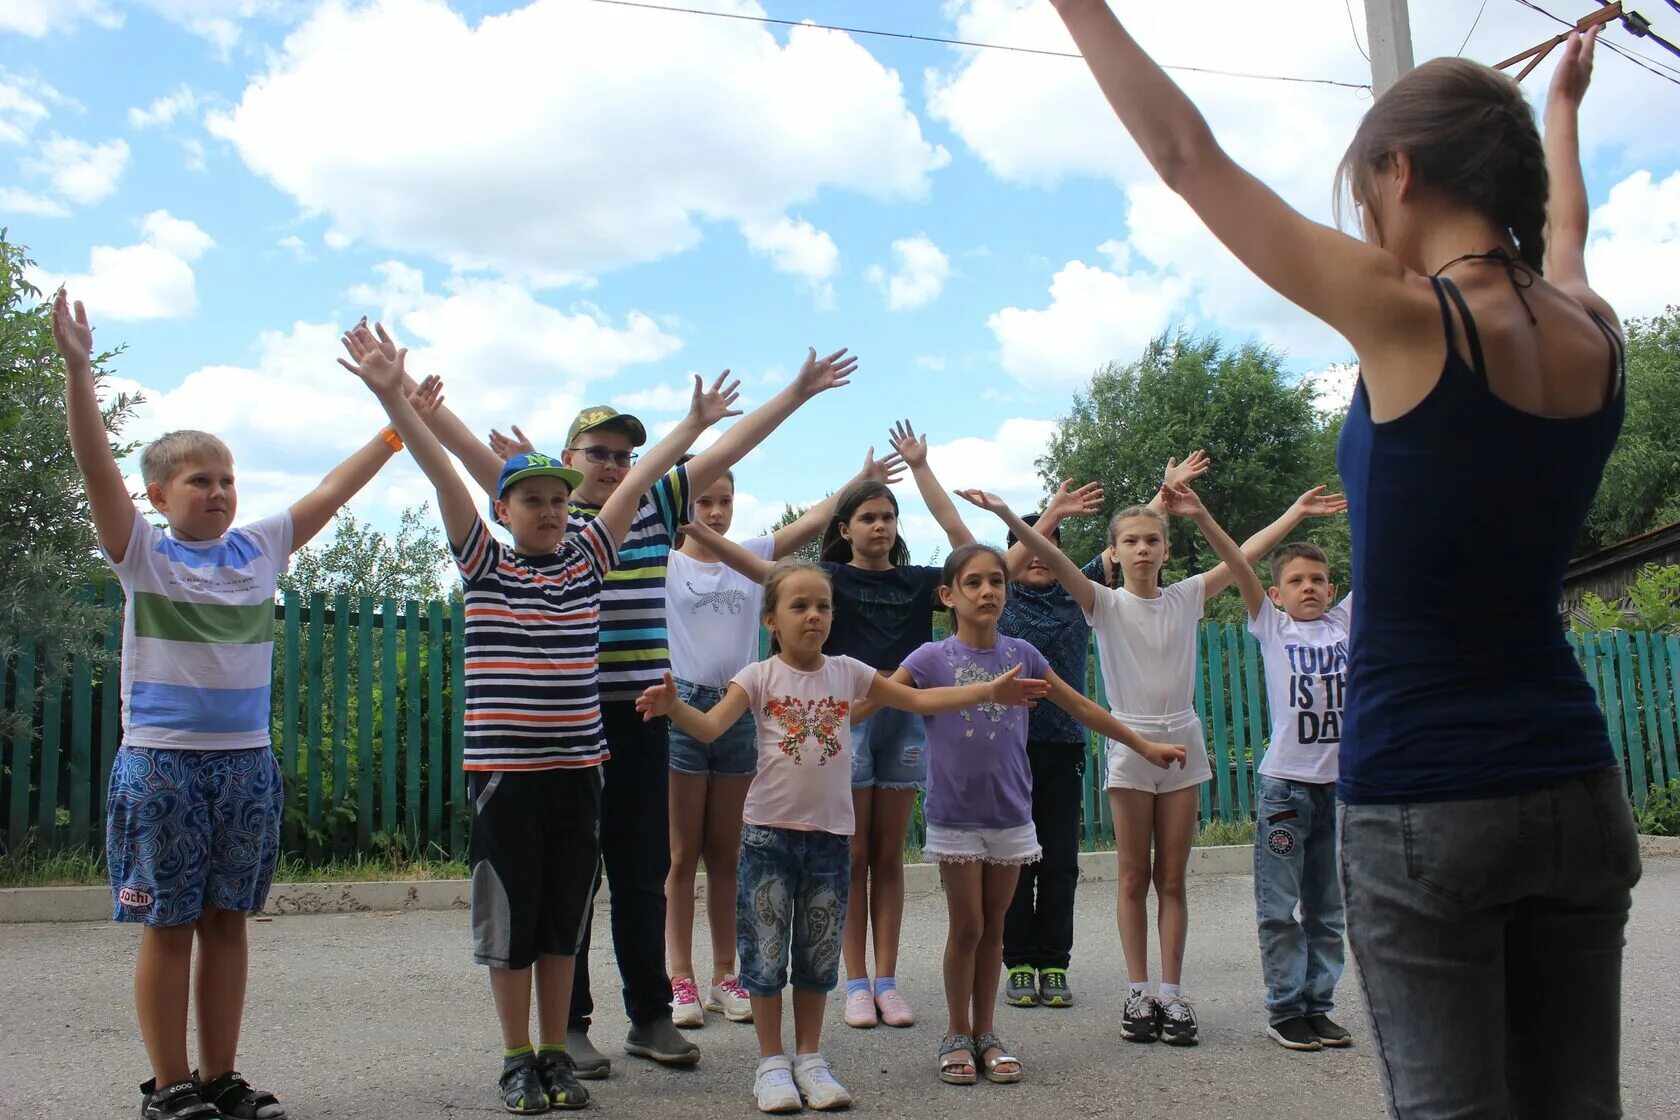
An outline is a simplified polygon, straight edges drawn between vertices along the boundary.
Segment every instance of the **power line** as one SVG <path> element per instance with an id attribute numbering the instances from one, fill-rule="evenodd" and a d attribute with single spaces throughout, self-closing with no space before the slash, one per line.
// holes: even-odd
<path id="1" fill-rule="evenodd" d="M 1360 41 L 1351 6 L 1351 0 L 1344 0 L 1344 4 L 1347 14 L 1351 32 L 1357 49 L 1367 62 L 1371 61 L 1370 56 Z"/>
<path id="2" fill-rule="evenodd" d="M 1479 23 L 1480 19 L 1486 8 L 1487 0 L 1482 0 L 1481 6 L 1478 10 L 1477 14 L 1458 51 L 1456 52 L 1458 56 L 1462 56 Z"/>
<path id="3" fill-rule="evenodd" d="M 1646 59 L 1622 48 L 1613 42 L 1600 39 L 1605 47 L 1627 59 L 1635 65 L 1668 82 L 1680 85 L 1680 79 L 1656 67 L 1664 65 L 1653 60 Z M 1573 28 L 1575 24 L 1547 10 L 1528 0 L 1516 0 L 1516 2 L 1545 16 L 1564 26 Z"/>
<path id="4" fill-rule="evenodd" d="M 1079 53 L 984 42 L 970 41 L 900 32 L 826 24 L 737 13 L 713 11 L 634 0 L 589 0 L 595 3 L 624 7 L 792 27 L 810 27 L 849 34 L 1062 58 L 1083 59 Z M 1234 78 L 1327 86 L 1368 91 L 1371 87 L 1367 84 L 1327 79 L 1232 71 L 1183 65 L 1162 64 L 1162 69 Z"/>

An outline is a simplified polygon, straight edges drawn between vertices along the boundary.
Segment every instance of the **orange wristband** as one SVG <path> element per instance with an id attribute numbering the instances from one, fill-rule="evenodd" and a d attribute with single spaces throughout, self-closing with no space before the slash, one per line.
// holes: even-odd
<path id="1" fill-rule="evenodd" d="M 401 452 L 404 448 L 404 443 L 394 427 L 388 426 L 381 431 L 380 435 L 395 452 Z"/>

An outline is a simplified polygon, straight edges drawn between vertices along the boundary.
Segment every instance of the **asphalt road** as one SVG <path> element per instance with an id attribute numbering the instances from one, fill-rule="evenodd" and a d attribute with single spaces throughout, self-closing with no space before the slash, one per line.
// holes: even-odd
<path id="1" fill-rule="evenodd" d="M 854 1115 L 876 1117 L 1094 1116 L 1249 1120 L 1268 1116 L 1379 1120 L 1384 1114 L 1356 977 L 1344 977 L 1340 1018 L 1357 1036 L 1353 1050 L 1289 1053 L 1265 1040 L 1250 878 L 1191 877 L 1192 926 L 1186 991 L 1195 1001 L 1205 1041 L 1196 1049 L 1128 1044 L 1118 1038 L 1118 998 L 1124 981 L 1113 923 L 1114 883 L 1081 886 L 1073 980 L 1079 1003 L 1069 1010 L 1000 1008 L 1000 1031 L 1025 1061 L 1026 1079 L 1019 1085 L 944 1086 L 935 1077 L 935 1052 L 944 1026 L 938 967 L 946 916 L 938 893 L 912 897 L 907 908 L 901 985 L 923 1018 L 913 1029 L 849 1030 L 832 999 L 823 1049 L 857 1101 Z M 412 1120 L 501 1113 L 494 1087 L 500 1052 L 483 971 L 470 963 L 466 914 L 435 912 L 286 917 L 252 925 L 252 977 L 241 1066 L 259 1084 L 279 1092 L 294 1119 Z M 133 1117 L 146 1068 L 129 996 L 136 932 L 109 924 L 0 925 L 0 1120 Z M 1628 1116 L 1653 1120 L 1680 1119 L 1680 859 L 1648 859 L 1630 927 L 1625 983 L 1624 1080 Z M 700 1065 L 675 1072 L 620 1053 L 624 1025 L 610 948 L 596 948 L 595 976 L 616 986 L 596 994 L 601 1013 L 592 1037 L 615 1061 L 611 1080 L 591 1083 L 596 1115 L 678 1119 L 755 1116 L 749 1089 L 757 1052 L 751 1028 L 713 1017 L 694 1036 L 704 1050 Z"/>

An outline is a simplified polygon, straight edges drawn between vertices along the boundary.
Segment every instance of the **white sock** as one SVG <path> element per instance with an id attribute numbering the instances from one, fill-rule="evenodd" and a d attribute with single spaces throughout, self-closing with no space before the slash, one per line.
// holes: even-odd
<path id="1" fill-rule="evenodd" d="M 1131 993 L 1148 993 L 1150 983 L 1147 977 L 1141 980 L 1135 979 L 1129 980 L 1129 988 Z"/>
<path id="2" fill-rule="evenodd" d="M 1181 985 L 1162 982 L 1159 987 L 1159 991 L 1160 997 L 1163 1001 L 1181 996 Z"/>

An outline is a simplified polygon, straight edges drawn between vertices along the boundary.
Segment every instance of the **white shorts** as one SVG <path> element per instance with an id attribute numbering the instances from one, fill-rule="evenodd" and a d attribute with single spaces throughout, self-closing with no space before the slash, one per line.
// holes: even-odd
<path id="1" fill-rule="evenodd" d="M 1112 740 L 1105 741 L 1107 761 L 1107 788 L 1139 790 L 1159 794 L 1198 785 L 1212 778 L 1202 724 L 1195 712 L 1191 711 L 1168 716 L 1142 716 L 1114 713 L 1116 718 L 1150 741 L 1185 745 L 1186 762 L 1163 769 L 1123 744 Z"/>
<path id="2" fill-rule="evenodd" d="M 1037 838 L 1037 826 L 1032 823 L 1012 828 L 990 829 L 973 829 L 948 827 L 929 822 L 927 826 L 923 854 L 937 862 L 980 862 L 996 865 L 1024 865 L 1038 861 L 1043 853 Z"/>

